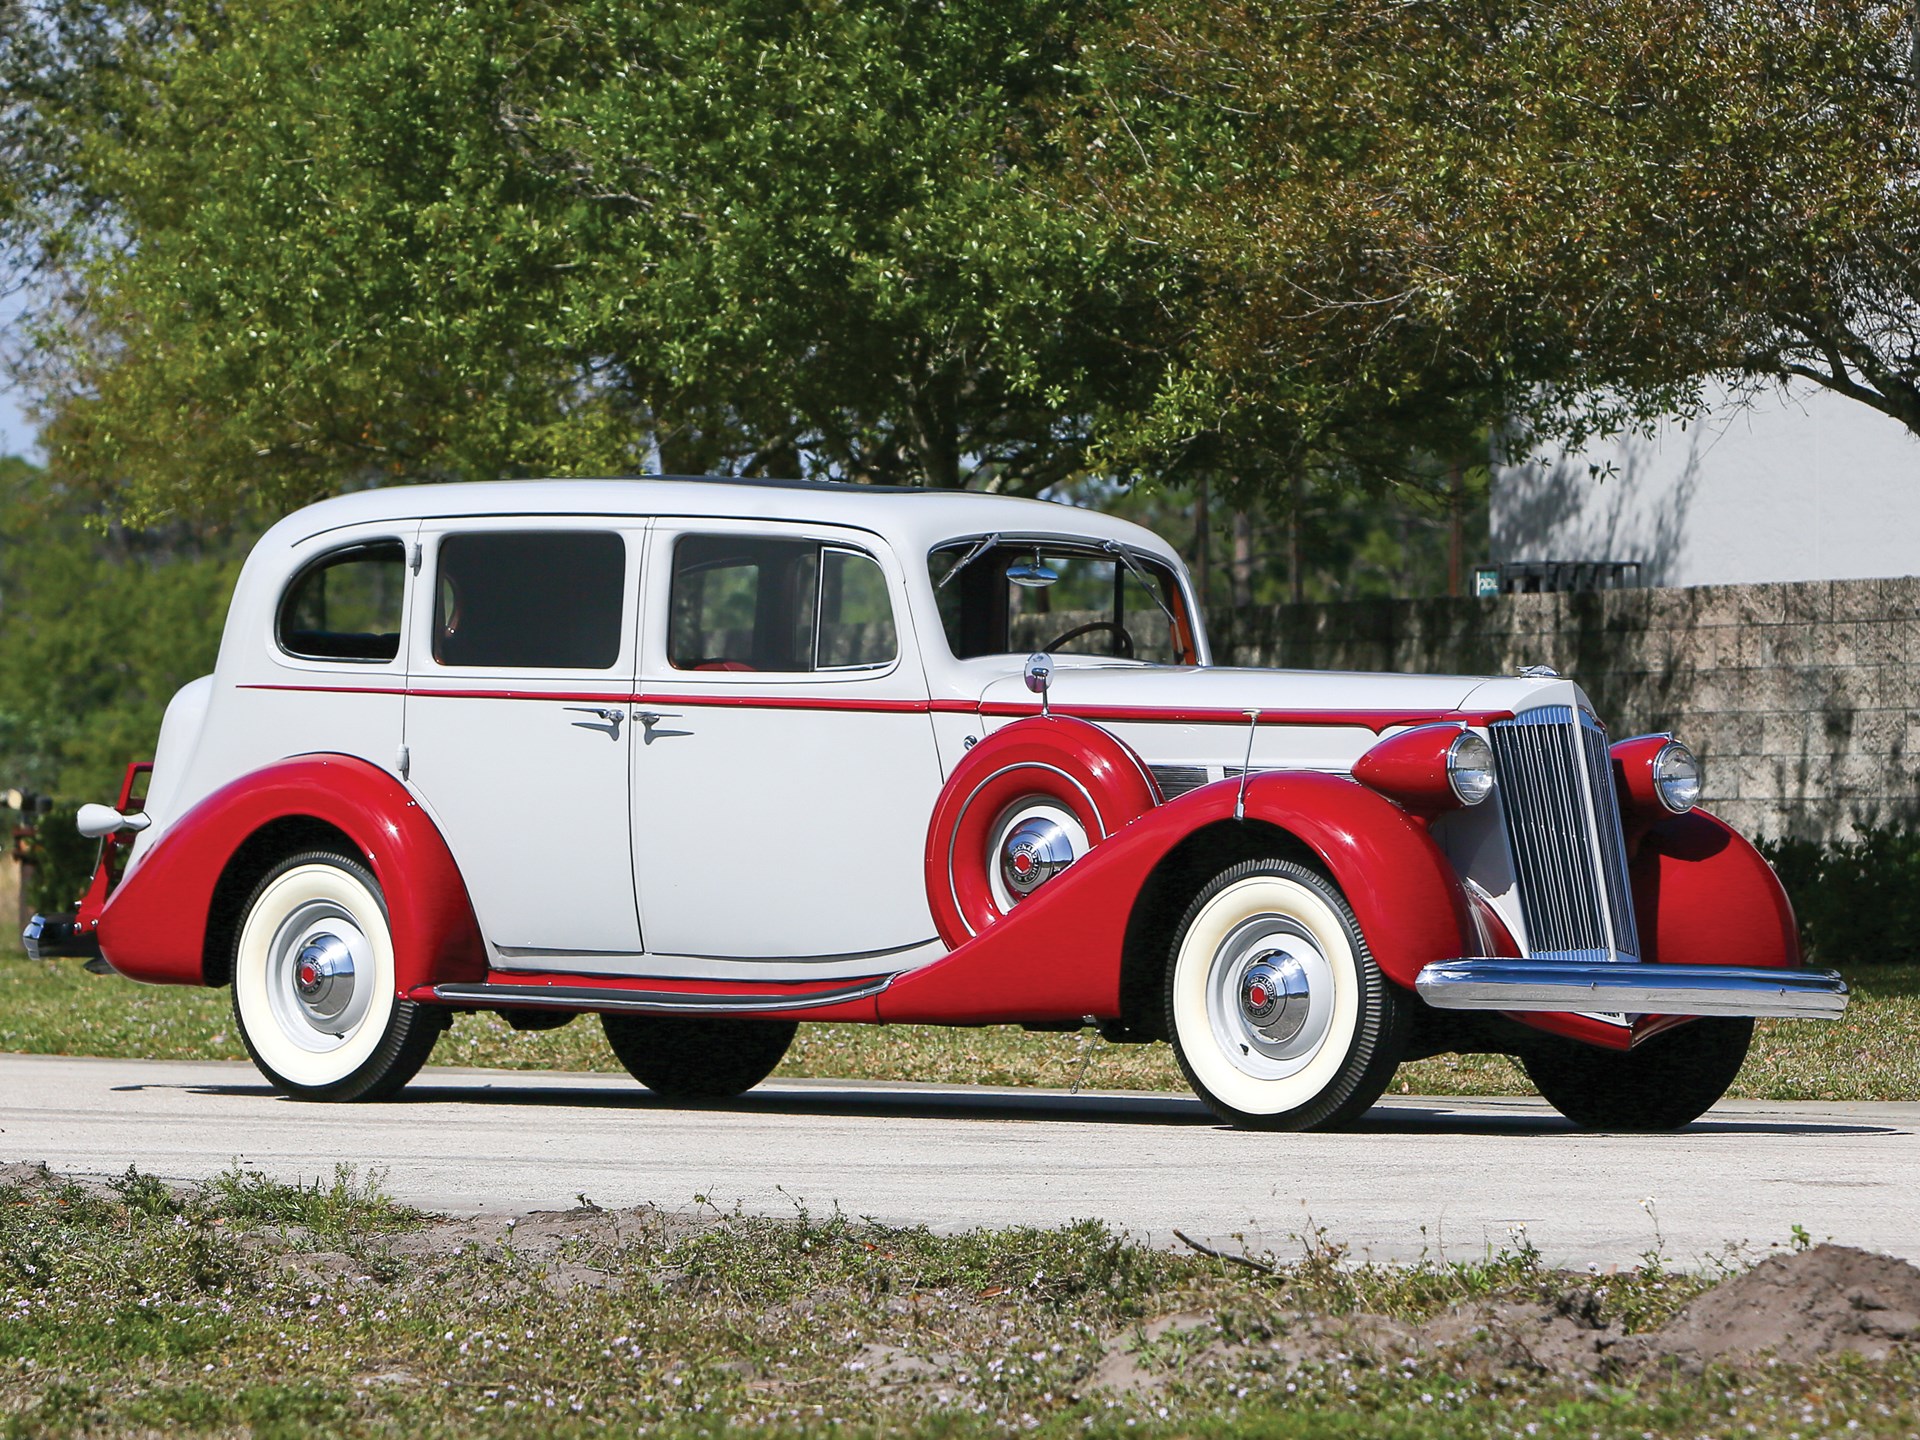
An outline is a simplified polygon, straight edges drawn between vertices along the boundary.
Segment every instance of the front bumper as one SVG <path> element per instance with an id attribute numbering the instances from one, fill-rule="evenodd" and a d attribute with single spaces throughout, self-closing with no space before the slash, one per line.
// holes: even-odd
<path id="1" fill-rule="evenodd" d="M 35 960 L 70 957 L 98 960 L 101 954 L 97 930 L 80 931 L 73 916 L 48 916 L 35 913 L 22 933 L 22 943 L 28 959 Z"/>
<path id="2" fill-rule="evenodd" d="M 1836 1019 L 1846 1010 L 1849 988 L 1835 971 L 1538 959 L 1466 958 L 1429 964 L 1416 977 L 1416 990 L 1427 1003 L 1441 1009 Z"/>

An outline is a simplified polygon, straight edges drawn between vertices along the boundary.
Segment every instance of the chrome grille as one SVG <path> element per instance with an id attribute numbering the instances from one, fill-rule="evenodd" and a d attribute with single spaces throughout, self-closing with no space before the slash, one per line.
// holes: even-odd
<path id="1" fill-rule="evenodd" d="M 1513 859 L 1530 954 L 1563 954 L 1633 961 L 1640 952 L 1627 875 L 1626 856 L 1605 730 L 1592 715 L 1569 706 L 1545 706 L 1488 727 L 1497 767 L 1502 815 Z"/>

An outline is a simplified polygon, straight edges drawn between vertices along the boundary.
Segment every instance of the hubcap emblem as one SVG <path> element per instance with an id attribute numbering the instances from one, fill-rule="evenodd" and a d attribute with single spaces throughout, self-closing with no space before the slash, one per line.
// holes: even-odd
<path id="1" fill-rule="evenodd" d="M 1075 858 L 1071 839 L 1063 826 L 1044 816 L 1031 816 L 1011 828 L 1002 840 L 999 861 L 1002 878 L 1015 899 L 1024 898 L 1070 865 Z"/>

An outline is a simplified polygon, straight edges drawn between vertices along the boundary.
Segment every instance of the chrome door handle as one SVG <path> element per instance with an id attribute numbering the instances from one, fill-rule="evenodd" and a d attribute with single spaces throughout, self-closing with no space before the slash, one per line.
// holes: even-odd
<path id="1" fill-rule="evenodd" d="M 572 713 L 584 713 L 594 715 L 604 722 L 617 727 L 625 718 L 624 711 L 615 708 L 582 706 L 566 706 L 566 710 Z"/>
<path id="2" fill-rule="evenodd" d="M 632 718 L 646 728 L 650 728 L 667 719 L 679 718 L 677 715 L 661 712 L 639 711 L 633 711 Z"/>

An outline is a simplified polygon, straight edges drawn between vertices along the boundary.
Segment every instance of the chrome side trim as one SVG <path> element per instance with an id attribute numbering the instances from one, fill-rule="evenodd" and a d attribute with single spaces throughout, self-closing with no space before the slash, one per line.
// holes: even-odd
<path id="1" fill-rule="evenodd" d="M 1418 975 L 1415 987 L 1423 1000 L 1439 1009 L 1572 1012 L 1614 1011 L 1638 1014 L 1759 1016 L 1791 1018 L 1837 1018 L 1847 1009 L 1849 989 L 1837 972 L 1724 966 L 1667 965 L 1609 960 L 1465 958 L 1428 964 Z"/>
<path id="2" fill-rule="evenodd" d="M 659 992 L 593 987 L 532 986 L 455 983 L 434 986 L 431 993 L 436 1001 L 464 1006 L 561 1009 L 598 1012 L 706 1014 L 784 1012 L 820 1008 L 876 996 L 890 986 L 893 975 L 827 991 L 811 991 L 793 998 L 774 994 L 728 995 L 687 992 Z"/>

